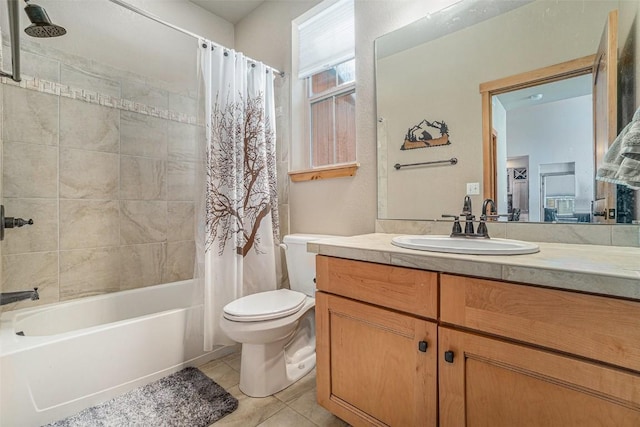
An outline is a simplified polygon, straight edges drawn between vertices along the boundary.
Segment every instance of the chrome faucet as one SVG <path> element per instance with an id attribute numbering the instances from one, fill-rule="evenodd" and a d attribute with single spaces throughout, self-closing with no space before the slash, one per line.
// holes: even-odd
<path id="1" fill-rule="evenodd" d="M 39 300 L 39 295 L 37 291 L 37 287 L 30 291 L 23 291 L 0 293 L 0 305 L 8 304 L 28 299 L 35 300 Z"/>

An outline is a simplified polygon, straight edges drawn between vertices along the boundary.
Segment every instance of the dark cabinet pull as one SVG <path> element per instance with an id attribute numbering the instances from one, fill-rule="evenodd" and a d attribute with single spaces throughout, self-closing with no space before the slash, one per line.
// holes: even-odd
<path id="1" fill-rule="evenodd" d="M 453 363 L 454 359 L 454 352 L 452 351 L 445 351 L 444 354 L 444 360 L 449 363 Z"/>
<path id="2" fill-rule="evenodd" d="M 428 345 L 427 341 L 420 341 L 418 346 L 418 350 L 421 352 L 425 352 L 427 351 Z"/>

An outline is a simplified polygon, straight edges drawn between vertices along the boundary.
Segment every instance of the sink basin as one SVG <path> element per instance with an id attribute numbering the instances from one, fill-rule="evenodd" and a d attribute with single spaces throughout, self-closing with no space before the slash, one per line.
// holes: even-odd
<path id="1" fill-rule="evenodd" d="M 391 242 L 394 245 L 404 248 L 435 252 L 463 254 L 490 255 L 506 255 L 529 254 L 539 252 L 539 246 L 533 243 L 508 239 L 492 238 L 488 239 L 480 238 L 451 237 L 446 235 L 406 235 L 402 236 L 394 237 Z"/>

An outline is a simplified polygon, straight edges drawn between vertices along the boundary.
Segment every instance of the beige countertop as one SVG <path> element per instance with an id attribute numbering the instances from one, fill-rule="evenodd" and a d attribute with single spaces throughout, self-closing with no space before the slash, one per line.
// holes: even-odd
<path id="1" fill-rule="evenodd" d="M 349 237 L 337 237 L 308 243 L 308 251 L 322 255 L 435 271 L 525 283 L 550 287 L 640 300 L 640 248 L 630 247 L 551 243 L 537 243 L 541 249 L 538 253 L 525 255 L 468 255 L 430 252 L 401 248 L 391 244 L 391 239 L 398 234 L 376 233 Z"/>

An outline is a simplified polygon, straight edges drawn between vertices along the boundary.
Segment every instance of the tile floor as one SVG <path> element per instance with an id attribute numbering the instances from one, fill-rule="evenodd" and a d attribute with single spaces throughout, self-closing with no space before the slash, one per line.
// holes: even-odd
<path id="1" fill-rule="evenodd" d="M 211 425 L 215 427 L 225 426 L 258 427 L 327 427 L 331 426 L 342 427 L 349 425 L 336 417 L 316 403 L 315 369 L 300 380 L 284 390 L 272 396 L 261 398 L 252 398 L 245 395 L 239 390 L 240 366 L 240 353 L 235 353 L 223 358 L 212 361 L 200 366 L 199 369 L 223 387 L 240 401 L 237 410 Z"/>

